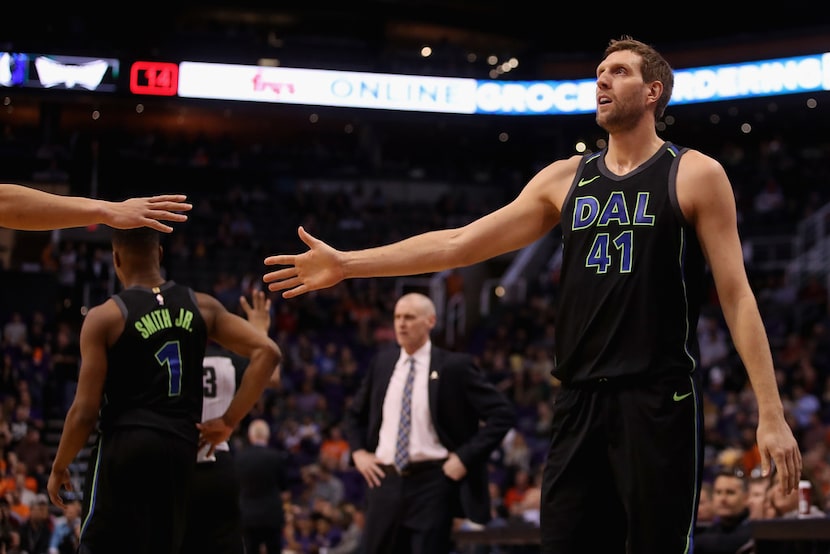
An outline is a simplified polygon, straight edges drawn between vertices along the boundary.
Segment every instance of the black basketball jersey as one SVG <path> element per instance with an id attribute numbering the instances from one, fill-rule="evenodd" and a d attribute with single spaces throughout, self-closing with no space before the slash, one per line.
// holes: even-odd
<path id="1" fill-rule="evenodd" d="M 199 310 L 194 292 L 189 288 L 169 281 L 158 288 L 131 287 L 113 296 L 125 319 L 124 331 L 108 352 L 108 366 L 100 424 L 102 432 L 125 426 L 152 427 L 173 433 L 195 443 L 199 440 L 196 423 L 201 422 L 203 377 L 203 362 L 207 340 L 206 325 Z"/>
<path id="2" fill-rule="evenodd" d="M 614 175 L 605 166 L 605 150 L 583 156 L 562 210 L 563 256 L 557 322 L 555 376 L 567 383 L 666 373 L 692 372 L 696 367 L 699 352 L 696 331 L 705 278 L 705 263 L 695 231 L 682 215 L 676 198 L 676 177 L 679 160 L 686 150 L 667 142 L 647 161 L 625 176 Z"/>

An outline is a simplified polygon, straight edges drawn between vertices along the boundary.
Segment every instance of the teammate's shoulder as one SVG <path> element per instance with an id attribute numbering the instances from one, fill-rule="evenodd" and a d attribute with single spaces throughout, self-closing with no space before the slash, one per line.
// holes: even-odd
<path id="1" fill-rule="evenodd" d="M 112 297 L 102 303 L 90 308 L 84 317 L 83 324 L 86 328 L 94 325 L 108 325 L 123 322 L 124 316 L 121 307 Z"/>
<path id="2" fill-rule="evenodd" d="M 193 293 L 194 297 L 201 308 L 204 307 L 225 307 L 216 297 L 211 294 L 194 290 Z"/>
<path id="3" fill-rule="evenodd" d="M 111 297 L 106 300 L 90 308 L 86 313 L 85 318 L 92 316 L 99 317 L 103 315 L 115 313 L 120 313 L 120 308 L 114 297 Z"/>

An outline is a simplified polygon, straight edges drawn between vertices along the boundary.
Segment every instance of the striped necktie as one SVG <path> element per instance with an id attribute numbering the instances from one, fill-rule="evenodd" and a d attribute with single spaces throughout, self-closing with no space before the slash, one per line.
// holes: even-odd
<path id="1" fill-rule="evenodd" d="M 401 409 L 395 453 L 394 464 L 399 472 L 409 463 L 409 451 L 411 420 L 411 409 L 412 391 L 415 372 L 415 362 L 414 358 L 409 358 L 410 368 L 407 375 L 402 397 Z"/>

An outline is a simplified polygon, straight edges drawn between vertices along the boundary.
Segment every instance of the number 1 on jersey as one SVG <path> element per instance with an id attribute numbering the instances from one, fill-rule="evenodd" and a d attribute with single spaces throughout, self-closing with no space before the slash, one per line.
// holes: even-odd
<path id="1" fill-rule="evenodd" d="M 168 341 L 156 352 L 155 356 L 160 365 L 165 366 L 168 372 L 168 396 L 177 396 L 181 394 L 181 385 L 182 381 L 181 368 L 181 351 L 179 341 Z"/>

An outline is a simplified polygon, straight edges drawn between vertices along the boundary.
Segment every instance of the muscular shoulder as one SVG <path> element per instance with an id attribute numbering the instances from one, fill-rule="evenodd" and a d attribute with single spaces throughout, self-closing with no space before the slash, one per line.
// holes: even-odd
<path id="1" fill-rule="evenodd" d="M 558 160 L 546 166 L 533 177 L 525 188 L 522 194 L 532 195 L 545 202 L 549 202 L 556 208 L 557 212 L 560 211 L 582 159 L 582 155 L 575 155 L 568 158 Z"/>
<path id="2" fill-rule="evenodd" d="M 734 203 L 734 193 L 724 168 L 717 160 L 697 150 L 688 150 L 680 160 L 677 173 L 677 197 L 682 211 L 689 221 L 694 221 L 700 210 L 716 205 L 728 205 Z"/>
<path id="3" fill-rule="evenodd" d="M 123 329 L 124 323 L 124 317 L 117 303 L 113 299 L 109 299 L 101 304 L 90 309 L 84 319 L 82 329 L 82 333 L 87 336 L 94 335 L 107 336 L 111 344 Z"/>
<path id="4" fill-rule="evenodd" d="M 695 180 L 710 177 L 714 177 L 725 176 L 725 171 L 721 163 L 714 158 L 694 149 L 688 149 L 681 159 L 678 169 L 678 179 L 690 179 Z"/>
<path id="5" fill-rule="evenodd" d="M 574 155 L 568 158 L 555 161 L 540 170 L 531 182 L 537 180 L 542 180 L 549 184 L 557 184 L 565 187 L 569 187 L 575 175 L 583 156 L 579 155 Z"/>
<path id="6" fill-rule="evenodd" d="M 194 294 L 199 310 L 209 329 L 212 329 L 217 317 L 221 314 L 228 311 L 221 302 L 213 296 L 209 294 L 200 292 L 194 292 Z"/>

